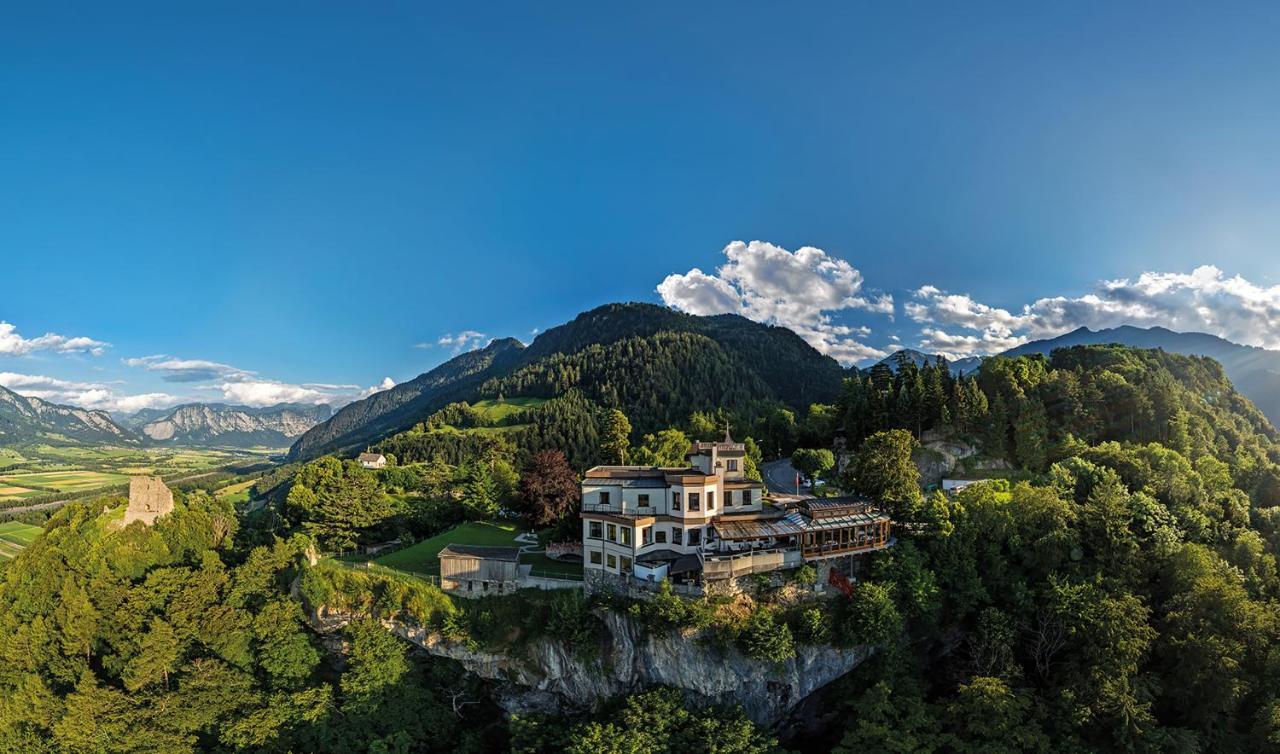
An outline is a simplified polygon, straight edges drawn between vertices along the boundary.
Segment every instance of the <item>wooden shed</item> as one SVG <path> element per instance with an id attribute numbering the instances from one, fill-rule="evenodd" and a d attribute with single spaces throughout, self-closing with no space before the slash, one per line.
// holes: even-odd
<path id="1" fill-rule="evenodd" d="M 518 548 L 471 545 L 449 544 L 439 552 L 441 587 L 446 590 L 464 593 L 504 592 L 516 589 L 520 576 Z"/>

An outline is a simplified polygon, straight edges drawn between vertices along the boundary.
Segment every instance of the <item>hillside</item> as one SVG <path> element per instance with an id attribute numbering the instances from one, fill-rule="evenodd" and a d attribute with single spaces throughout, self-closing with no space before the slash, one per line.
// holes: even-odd
<path id="1" fill-rule="evenodd" d="M 0 386 L 0 446 L 35 441 L 96 443 L 101 442 L 136 444 L 139 440 L 133 433 L 114 422 L 106 412 L 90 410 L 50 403 L 39 398 L 23 396 Z"/>
<path id="2" fill-rule="evenodd" d="M 551 399 L 574 391 L 596 406 L 620 409 L 629 416 L 636 433 L 651 432 L 688 417 L 691 411 L 723 408 L 748 414 L 766 405 L 781 403 L 803 411 L 810 403 L 834 401 L 845 373 L 836 361 L 819 353 L 788 329 L 763 325 L 735 315 L 697 317 L 646 303 L 602 305 L 540 335 L 526 348 L 510 338 L 453 359 L 414 380 L 345 407 L 330 420 L 306 433 L 291 449 L 291 458 L 304 459 L 329 451 L 359 447 L 413 426 L 450 402 L 520 396 Z"/>
<path id="3" fill-rule="evenodd" d="M 155 416 L 155 412 L 147 412 L 145 420 L 136 429 L 150 441 L 161 444 L 235 447 L 284 447 L 315 425 L 330 418 L 332 411 L 328 405 L 281 404 L 263 408 L 217 404 L 194 403 L 179 406 Z"/>
<path id="4" fill-rule="evenodd" d="M 1240 345 L 1212 335 L 1201 333 L 1178 333 L 1159 326 L 1147 329 L 1128 326 L 1095 331 L 1083 327 L 1056 338 L 1031 342 L 1010 350 L 1002 355 L 1013 356 L 1035 353 L 1049 355 L 1054 349 L 1080 345 L 1099 345 L 1115 343 L 1140 348 L 1158 348 L 1171 353 L 1210 357 L 1219 362 L 1237 390 L 1252 400 L 1276 427 L 1280 427 L 1280 352 L 1251 346 Z"/>
<path id="5" fill-rule="evenodd" d="M 290 459 L 310 458 L 334 450 L 356 448 L 406 428 L 452 401 L 465 399 L 486 378 L 510 368 L 524 347 L 518 340 L 497 339 L 484 348 L 460 355 L 416 378 L 343 407 L 330 418 L 307 431 L 295 442 L 290 451 Z"/>

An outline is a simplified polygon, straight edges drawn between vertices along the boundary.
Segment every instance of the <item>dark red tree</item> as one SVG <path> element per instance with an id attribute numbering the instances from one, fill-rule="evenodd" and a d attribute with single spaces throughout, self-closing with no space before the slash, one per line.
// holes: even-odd
<path id="1" fill-rule="evenodd" d="M 534 526 L 545 526 L 555 523 L 577 511 L 580 495 L 579 478 L 570 466 L 562 452 L 558 450 L 544 450 L 534 455 L 522 473 L 520 481 L 520 501 L 523 513 Z"/>

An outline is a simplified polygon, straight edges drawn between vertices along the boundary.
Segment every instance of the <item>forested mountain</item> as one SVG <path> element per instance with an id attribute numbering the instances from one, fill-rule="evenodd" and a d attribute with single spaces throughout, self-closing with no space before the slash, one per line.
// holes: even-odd
<path id="1" fill-rule="evenodd" d="M 261 408 L 220 404 L 195 403 L 178 406 L 155 416 L 153 411 L 146 414 L 146 420 L 137 425 L 138 432 L 154 443 L 183 445 L 213 445 L 229 447 L 284 447 L 315 425 L 330 418 L 332 411 L 328 405 L 282 404 Z"/>
<path id="2" fill-rule="evenodd" d="M 137 443 L 136 436 L 113 421 L 106 412 L 54 404 L 35 397 L 25 397 L 0 386 L 0 445 L 32 441 Z"/>
<path id="3" fill-rule="evenodd" d="M 1050 354 L 1054 349 L 1078 345 L 1119 344 L 1140 348 L 1158 348 L 1172 353 L 1211 357 L 1220 363 L 1237 390 L 1250 398 L 1275 426 L 1280 427 L 1280 352 L 1233 343 L 1219 337 L 1203 333 L 1179 333 L 1161 327 L 1143 328 L 1125 326 L 1095 331 L 1083 327 L 1056 338 L 1031 342 L 1010 350 L 1003 355 L 1014 356 L 1033 353 Z"/>
<path id="4" fill-rule="evenodd" d="M 330 451 L 359 447 L 409 427 L 450 402 L 466 399 L 480 383 L 490 376 L 503 373 L 514 365 L 524 347 L 518 340 L 509 338 L 495 340 L 484 348 L 460 355 L 414 379 L 345 406 L 329 419 L 304 433 L 291 447 L 290 458 L 310 458 Z"/>
<path id="5" fill-rule="evenodd" d="M 763 325 L 735 315 L 696 317 L 655 305 L 632 303 L 606 305 L 582 314 L 570 322 L 542 333 L 525 349 L 515 340 L 497 341 L 486 348 L 453 359 L 419 378 L 342 409 L 328 422 L 309 431 L 291 449 L 292 458 L 308 458 L 327 451 L 354 448 L 412 427 L 449 403 L 487 398 L 525 396 L 547 398 L 564 396 L 571 390 L 597 408 L 623 410 L 637 434 L 651 432 L 688 418 L 692 412 L 720 409 L 755 417 L 780 404 L 801 411 L 812 403 L 832 402 L 838 394 L 845 371 L 836 361 L 819 353 L 788 329 Z"/>

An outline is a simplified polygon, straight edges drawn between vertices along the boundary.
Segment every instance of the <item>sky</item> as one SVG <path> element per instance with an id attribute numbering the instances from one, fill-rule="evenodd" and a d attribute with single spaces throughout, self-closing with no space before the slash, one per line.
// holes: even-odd
<path id="1" fill-rule="evenodd" d="M 1049 3 L 540 3 L 125 3 L 7 3 L 0 31 L 0 384 L 31 396 L 120 412 L 198 400 L 264 405 L 284 400 L 341 403 L 412 377 L 495 336 L 525 340 L 603 302 L 644 300 L 699 314 L 730 311 L 788 327 L 845 364 L 866 364 L 902 346 L 963 358 L 1075 329 L 1130 324 L 1212 332 L 1242 343 L 1280 348 L 1280 5 Z"/>

